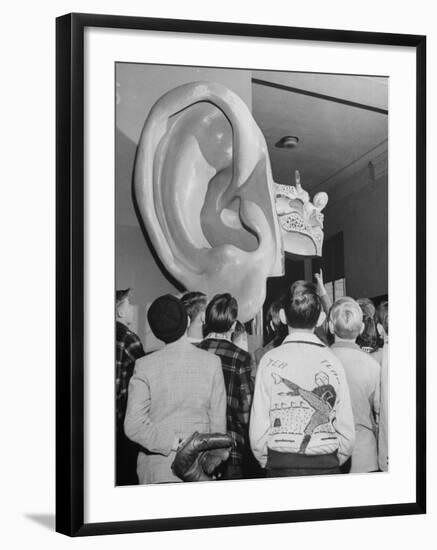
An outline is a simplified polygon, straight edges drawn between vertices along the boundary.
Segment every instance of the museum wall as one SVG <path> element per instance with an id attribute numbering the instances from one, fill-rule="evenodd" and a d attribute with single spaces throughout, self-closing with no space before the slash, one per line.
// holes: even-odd
<path id="1" fill-rule="evenodd" d="M 146 65 L 118 64 L 116 74 L 117 109 L 116 114 L 116 162 L 115 191 L 116 203 L 115 226 L 116 264 L 116 288 L 132 287 L 132 302 L 140 306 L 146 305 L 160 294 L 177 292 L 177 288 L 157 265 L 135 213 L 132 192 L 132 177 L 135 155 L 139 137 L 146 117 L 153 104 L 166 92 L 179 85 L 198 80 L 208 80 L 222 83 L 237 93 L 251 109 L 251 71 L 208 70 L 204 68 L 199 75 L 199 69 L 183 67 L 169 67 L 163 70 L 162 66 Z M 142 90 L 140 95 L 137 90 Z"/>
<path id="2" fill-rule="evenodd" d="M 325 239 L 338 232 L 342 231 L 344 240 L 344 262 L 347 294 L 353 297 L 375 297 L 388 293 L 388 192 L 387 175 L 384 174 L 373 182 L 367 182 L 356 190 L 342 198 L 328 205 L 325 211 Z M 350 181 L 343 182 L 345 186 L 354 186 L 353 176 Z"/>

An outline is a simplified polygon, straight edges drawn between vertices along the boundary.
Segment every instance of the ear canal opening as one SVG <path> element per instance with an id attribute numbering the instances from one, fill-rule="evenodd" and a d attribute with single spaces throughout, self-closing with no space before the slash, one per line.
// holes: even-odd
<path id="1" fill-rule="evenodd" d="M 233 200 L 228 207 L 222 209 L 220 213 L 220 218 L 223 224 L 227 226 L 230 229 L 240 232 L 246 232 L 250 234 L 246 236 L 242 248 L 247 252 L 252 252 L 258 248 L 260 240 L 257 233 L 243 218 L 241 214 L 241 205 L 242 201 L 241 197 L 237 196 Z M 251 234 L 254 239 L 250 239 Z M 232 242 L 228 243 L 234 245 L 234 242 Z"/>

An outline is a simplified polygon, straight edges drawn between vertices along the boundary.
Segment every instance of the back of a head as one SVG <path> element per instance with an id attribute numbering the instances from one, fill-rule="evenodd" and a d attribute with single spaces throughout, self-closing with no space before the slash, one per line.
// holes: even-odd
<path id="1" fill-rule="evenodd" d="M 268 309 L 267 314 L 267 319 L 266 317 L 267 325 L 269 330 L 272 329 L 275 333 L 279 329 L 282 324 L 280 318 L 279 312 L 283 307 L 283 302 L 284 298 L 282 297 L 273 302 Z"/>
<path id="2" fill-rule="evenodd" d="M 170 294 L 166 294 L 154 300 L 147 312 L 147 317 L 149 325 L 154 335 L 159 339 L 163 341 L 167 344 L 175 341 L 182 337 L 187 329 L 188 317 L 184 306 L 178 298 Z"/>
<path id="3" fill-rule="evenodd" d="M 359 304 L 351 298 L 347 297 L 342 297 L 335 302 L 330 311 L 330 321 L 332 322 L 335 334 L 340 338 L 350 340 L 355 340 L 360 333 L 363 325 L 363 314 Z"/>
<path id="4" fill-rule="evenodd" d="M 182 296 L 181 300 L 191 321 L 197 318 L 199 314 L 205 310 L 207 303 L 207 298 L 205 294 L 201 292 L 187 292 Z"/>
<path id="5" fill-rule="evenodd" d="M 362 310 L 363 316 L 364 330 L 357 338 L 357 344 L 363 348 L 368 348 L 372 350 L 377 349 L 379 340 L 377 331 L 375 318 L 376 314 L 376 310 L 372 301 L 368 298 L 360 298 L 356 300 Z"/>
<path id="6" fill-rule="evenodd" d="M 116 313 L 118 316 L 120 310 L 128 299 L 130 298 L 131 289 L 129 288 L 128 288 L 124 290 L 116 290 Z"/>
<path id="7" fill-rule="evenodd" d="M 368 298 L 358 298 L 356 301 L 359 305 L 363 313 L 363 318 L 369 317 L 370 318 L 374 318 L 376 313 L 376 310 L 374 305 L 372 301 Z"/>
<path id="8" fill-rule="evenodd" d="M 273 342 L 275 347 L 281 344 L 284 339 L 288 333 L 287 325 L 283 324 L 281 321 L 279 312 L 283 308 L 284 300 L 284 296 L 282 296 L 276 300 L 272 303 L 268 309 L 266 317 L 266 323 L 267 337 L 265 343 L 269 342 Z"/>
<path id="9" fill-rule="evenodd" d="M 229 331 L 236 320 L 238 315 L 238 305 L 236 299 L 228 293 L 218 294 L 211 300 L 207 306 L 205 314 L 205 321 L 207 332 L 225 333 Z"/>
<path id="10" fill-rule="evenodd" d="M 122 303 L 128 298 L 130 297 L 131 290 L 132 289 L 128 288 L 124 290 L 116 290 L 116 306 L 118 306 Z"/>
<path id="11" fill-rule="evenodd" d="M 381 324 L 383 327 L 386 334 L 388 335 L 388 302 L 384 301 L 379 304 L 379 305 L 376 312 L 376 318 L 377 322 Z"/>
<path id="12" fill-rule="evenodd" d="M 316 287 L 313 283 L 301 280 L 292 284 L 289 292 L 284 299 L 283 307 L 286 315 L 287 323 L 290 327 L 297 329 L 313 329 L 316 325 L 320 315 L 321 309 L 321 302 L 317 292 Z"/>

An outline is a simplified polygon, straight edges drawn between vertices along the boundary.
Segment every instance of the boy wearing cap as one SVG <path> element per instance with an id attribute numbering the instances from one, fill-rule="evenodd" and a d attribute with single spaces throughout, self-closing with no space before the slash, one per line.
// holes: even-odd
<path id="1" fill-rule="evenodd" d="M 116 391 L 116 424 L 117 428 L 116 459 L 116 485 L 129 485 L 138 483 L 136 472 L 136 464 L 138 449 L 124 434 L 123 426 L 126 408 L 129 382 L 133 372 L 136 360 L 145 355 L 142 344 L 139 338 L 129 327 L 133 320 L 133 307 L 130 301 L 130 295 L 131 289 L 116 291 Z"/>
<path id="2" fill-rule="evenodd" d="M 130 382 L 127 408 L 124 426 L 126 435 L 142 447 L 138 456 L 137 469 L 140 484 L 175 482 L 182 482 L 170 469 L 180 443 L 195 432 L 208 433 L 226 431 L 226 396 L 223 376 L 219 359 L 192 345 L 187 338 L 188 317 L 182 302 L 172 295 L 165 295 L 155 300 L 149 308 L 147 316 L 150 327 L 156 337 L 165 342 L 165 347 L 138 361 Z"/>

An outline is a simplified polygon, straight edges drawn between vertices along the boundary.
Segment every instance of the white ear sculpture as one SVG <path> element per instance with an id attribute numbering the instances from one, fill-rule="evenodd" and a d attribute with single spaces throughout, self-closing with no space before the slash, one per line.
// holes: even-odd
<path id="1" fill-rule="evenodd" d="M 140 214 L 153 245 L 168 272 L 189 290 L 203 291 L 210 297 L 217 293 L 229 292 L 238 300 L 240 321 L 245 322 L 256 316 L 265 300 L 266 277 L 283 275 L 283 256 L 281 232 L 275 207 L 275 191 L 265 139 L 244 102 L 233 92 L 222 85 L 206 82 L 195 82 L 175 88 L 161 97 L 153 107 L 145 123 L 139 142 L 134 175 L 135 194 Z"/>

